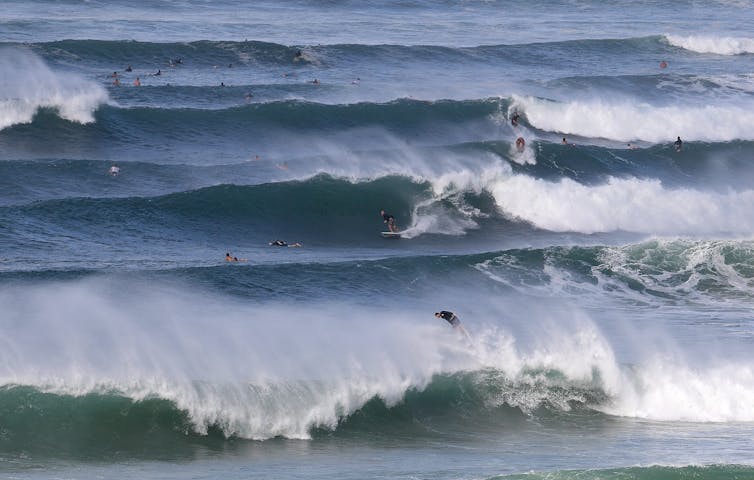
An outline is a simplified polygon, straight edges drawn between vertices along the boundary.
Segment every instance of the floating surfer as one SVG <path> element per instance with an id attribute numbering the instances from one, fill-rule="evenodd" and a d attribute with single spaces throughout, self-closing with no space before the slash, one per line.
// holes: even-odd
<path id="1" fill-rule="evenodd" d="M 466 330 L 461 325 L 460 319 L 452 312 L 443 310 L 439 312 L 435 312 L 435 317 L 444 319 L 452 326 L 454 330 L 465 336 L 466 338 L 470 338 L 470 336 Z"/>
<path id="2" fill-rule="evenodd" d="M 287 247 L 302 247 L 302 244 L 298 242 L 292 243 L 294 244 L 289 244 L 285 241 L 277 239 L 268 243 L 270 246 Z"/>
<path id="3" fill-rule="evenodd" d="M 112 176 L 118 176 L 120 173 L 120 168 L 117 164 L 113 164 L 110 168 L 109 170 L 109 174 Z"/>

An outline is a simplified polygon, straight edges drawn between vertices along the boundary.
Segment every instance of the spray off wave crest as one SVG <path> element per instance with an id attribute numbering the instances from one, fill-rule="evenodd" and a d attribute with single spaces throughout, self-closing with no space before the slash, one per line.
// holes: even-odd
<path id="1" fill-rule="evenodd" d="M 615 101 L 600 100 L 557 102 L 539 98 L 514 96 L 511 108 L 524 112 L 529 123 L 534 127 L 541 130 L 581 136 L 587 138 L 602 138 L 624 142 L 639 140 L 656 143 L 673 141 L 678 136 L 682 136 L 684 140 L 718 142 L 738 140 L 754 140 L 754 114 L 751 106 L 736 104 L 665 106 L 652 105 L 635 100 Z"/>
<path id="2" fill-rule="evenodd" d="M 19 412 L 13 407 L 20 398 L 45 404 L 49 414 L 60 416 L 80 404 L 75 398 L 93 398 L 94 407 L 117 397 L 116 404 L 149 402 L 144 409 L 168 409 L 169 429 L 180 429 L 181 424 L 202 435 L 218 429 L 224 435 L 260 440 L 275 437 L 310 438 L 314 428 L 337 429 L 355 413 L 376 400 L 388 409 L 375 409 L 370 424 L 386 418 L 400 422 L 407 418 L 397 408 L 418 416 L 426 405 L 444 404 L 448 412 L 461 409 L 473 418 L 500 408 L 512 408 L 527 416 L 556 411 L 562 413 L 591 409 L 613 415 L 669 421 L 754 421 L 754 371 L 743 361 L 693 367 L 678 359 L 651 357 L 630 369 L 617 362 L 610 343 L 584 313 L 568 309 L 548 312 L 545 307 L 523 306 L 542 327 L 535 341 L 528 342 L 487 323 L 485 312 L 471 323 L 474 339 L 466 343 L 435 321 L 416 321 L 427 313 L 407 309 L 384 321 L 374 322 L 377 312 L 343 304 L 318 305 L 303 312 L 292 307 L 207 301 L 195 292 L 157 288 L 136 293 L 143 301 L 137 304 L 112 294 L 122 289 L 115 283 L 69 283 L 52 291 L 48 288 L 3 289 L 0 298 L 7 311 L 2 320 L 4 348 L 0 352 L 0 415 L 5 416 L 4 425 L 40 425 L 18 420 L 34 416 L 34 411 Z M 489 305 L 488 315 L 497 316 L 499 306 Z M 30 387 L 33 396 L 20 394 L 18 389 Z M 36 354 L 43 346 L 46 355 Z"/>
<path id="3" fill-rule="evenodd" d="M 490 188 L 500 208 L 505 213 L 542 229 L 561 232 L 570 231 L 590 234 L 599 232 L 622 231 L 656 234 L 751 234 L 754 230 L 754 222 L 750 220 L 750 213 L 754 207 L 754 190 L 724 193 L 706 192 L 687 188 L 671 189 L 665 188 L 659 180 L 645 180 L 633 178 L 620 179 L 611 177 L 606 184 L 592 186 L 584 185 L 567 178 L 553 182 L 522 175 L 514 175 L 498 182 Z"/>
<path id="4" fill-rule="evenodd" d="M 51 109 L 57 112 L 60 117 L 70 121 L 81 123 L 90 123 L 94 121 L 94 112 L 99 106 L 108 101 L 108 95 L 102 86 L 71 73 L 54 72 L 37 56 L 29 51 L 16 48 L 0 48 L 0 130 L 21 123 L 30 123 L 39 109 Z"/>
<path id="5" fill-rule="evenodd" d="M 678 47 L 698 53 L 711 53 L 721 55 L 737 55 L 754 53 L 754 38 L 740 37 L 689 36 L 667 35 L 665 37 L 669 44 Z"/>

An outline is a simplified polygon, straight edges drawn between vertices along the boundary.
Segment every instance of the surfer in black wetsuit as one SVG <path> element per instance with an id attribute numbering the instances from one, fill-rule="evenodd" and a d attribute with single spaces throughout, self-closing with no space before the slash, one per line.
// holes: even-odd
<path id="1" fill-rule="evenodd" d="M 292 244 L 288 244 L 286 241 L 280 240 L 279 239 L 268 243 L 270 246 L 289 247 L 301 247 L 302 245 L 298 242 Z"/>
<path id="2" fill-rule="evenodd" d="M 387 224 L 389 231 L 394 233 L 398 230 L 397 229 L 395 225 L 395 220 L 394 216 L 387 213 L 383 210 L 381 210 L 380 213 L 382 215 L 383 219 L 383 223 Z"/>
<path id="3" fill-rule="evenodd" d="M 520 117 L 518 113 L 516 112 L 514 112 L 511 117 L 511 123 L 513 127 L 518 126 L 519 119 Z"/>
<path id="4" fill-rule="evenodd" d="M 441 318 L 447 321 L 453 328 L 464 336 L 468 339 L 470 339 L 470 335 L 468 333 L 461 325 L 460 319 L 452 312 L 443 310 L 434 314 L 437 318 Z"/>
<path id="5" fill-rule="evenodd" d="M 676 142 L 674 142 L 675 150 L 679 153 L 682 149 L 683 142 L 682 141 L 680 138 L 680 136 L 678 136 Z"/>
<path id="6" fill-rule="evenodd" d="M 447 321 L 451 326 L 455 327 L 460 325 L 460 321 L 456 315 L 452 312 L 442 310 L 444 311 L 436 312 L 435 313 L 436 318 L 441 318 Z"/>

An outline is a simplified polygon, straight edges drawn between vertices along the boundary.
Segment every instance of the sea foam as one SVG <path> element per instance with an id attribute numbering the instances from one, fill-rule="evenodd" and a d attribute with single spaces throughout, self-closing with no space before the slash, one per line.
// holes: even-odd
<path id="1" fill-rule="evenodd" d="M 691 36 L 665 35 L 667 42 L 671 45 L 699 53 L 710 53 L 722 55 L 737 55 L 750 53 L 754 53 L 754 39 L 745 37 L 735 37 Z"/>
<path id="2" fill-rule="evenodd" d="M 602 185 L 585 185 L 567 178 L 554 182 L 523 175 L 513 175 L 507 178 L 501 178 L 489 187 L 502 211 L 518 219 L 526 221 L 539 228 L 552 231 L 589 233 L 616 231 L 657 234 L 751 234 L 754 230 L 754 221 L 749 220 L 749 213 L 754 207 L 754 190 L 732 191 L 724 193 L 708 192 L 687 188 L 669 189 L 656 179 L 612 178 Z"/>
<path id="3" fill-rule="evenodd" d="M 50 69 L 40 57 L 30 51 L 17 48 L 0 48 L 0 130 L 18 124 L 31 122 L 39 109 L 48 108 L 56 110 L 59 116 L 67 120 L 80 123 L 89 123 L 94 121 L 94 113 L 98 106 L 108 101 L 107 91 L 100 85 L 70 72 L 57 72 Z"/>
<path id="4" fill-rule="evenodd" d="M 525 113 L 528 122 L 534 127 L 542 130 L 593 138 L 604 138 L 623 142 L 639 140 L 656 143 L 674 141 L 678 135 L 685 140 L 719 142 L 737 140 L 754 140 L 754 111 L 750 106 L 742 104 L 674 105 L 670 106 L 654 105 L 638 101 L 597 99 L 584 101 L 559 102 L 532 97 L 513 96 L 511 108 Z"/>
<path id="5" fill-rule="evenodd" d="M 150 286 L 150 292 L 78 281 L 52 291 L 48 287 L 6 288 L 0 292 L 3 308 L 0 358 L 0 385 L 25 385 L 61 395 L 119 394 L 135 400 L 159 398 L 168 400 L 187 413 L 195 431 L 203 434 L 216 425 L 226 434 L 255 439 L 276 437 L 309 438 L 312 427 L 336 428 L 340 422 L 377 396 L 389 407 L 402 402 L 407 391 L 423 391 L 436 375 L 491 370 L 498 372 L 504 395 L 487 399 L 492 406 L 496 400 L 530 412 L 545 403 L 568 412 L 570 400 L 588 402 L 580 392 L 592 390 L 598 403 L 589 406 L 615 415 L 664 420 L 719 421 L 754 421 L 754 376 L 746 358 L 698 369 L 679 361 L 652 357 L 628 370 L 616 360 L 611 343 L 585 313 L 563 307 L 549 313 L 528 305 L 527 323 L 537 327 L 537 341 L 527 343 L 495 325 L 496 305 L 480 306 L 472 343 L 464 342 L 422 309 L 405 309 L 375 323 L 378 312 L 353 305 L 323 304 L 316 306 L 253 305 L 205 299 L 200 293 Z M 112 295 L 108 290 L 140 296 L 137 303 Z M 492 394 L 486 385 L 476 386 L 483 395 Z"/>

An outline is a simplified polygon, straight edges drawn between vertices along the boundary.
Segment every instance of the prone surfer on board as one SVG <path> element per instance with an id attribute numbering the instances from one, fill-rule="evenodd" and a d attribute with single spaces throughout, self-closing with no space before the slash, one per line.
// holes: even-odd
<path id="1" fill-rule="evenodd" d="M 441 318 L 445 320 L 457 331 L 463 335 L 467 338 L 470 338 L 470 336 L 466 330 L 460 325 L 460 319 L 452 312 L 443 310 L 434 314 L 437 318 Z"/>
<path id="2" fill-rule="evenodd" d="M 397 233 L 397 228 L 395 224 L 395 220 L 394 216 L 389 214 L 384 211 L 386 210 L 381 210 L 380 213 L 382 215 L 383 219 L 383 223 L 387 224 L 389 231 L 393 233 Z"/>
<path id="3" fill-rule="evenodd" d="M 287 247 L 302 247 L 302 243 L 296 242 L 292 244 L 287 243 L 286 241 L 277 239 L 268 243 L 270 246 Z"/>

